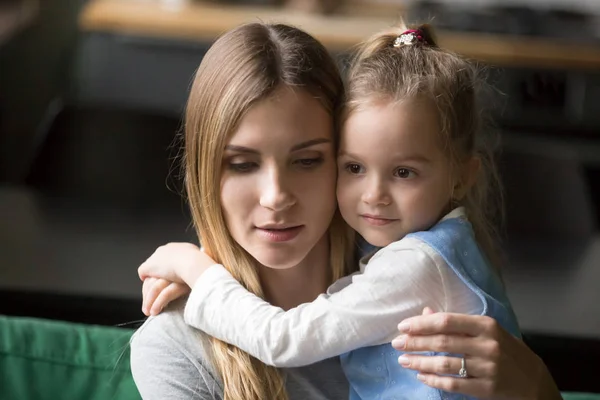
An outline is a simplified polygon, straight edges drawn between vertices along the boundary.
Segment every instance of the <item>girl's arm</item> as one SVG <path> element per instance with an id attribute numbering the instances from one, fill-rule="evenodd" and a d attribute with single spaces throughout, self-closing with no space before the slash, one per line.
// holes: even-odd
<path id="1" fill-rule="evenodd" d="M 269 365 L 280 367 L 290 367 L 306 365 L 362 347 L 390 342 L 397 333 L 397 323 L 402 319 L 420 314 L 425 305 L 445 309 L 444 285 L 437 265 L 427 253 L 418 248 L 385 249 L 374 257 L 362 274 L 353 276 L 351 285 L 332 295 L 322 294 L 311 303 L 306 303 L 287 311 L 271 305 L 248 291 L 231 276 L 226 269 L 218 265 L 210 268 L 196 281 L 185 309 L 185 319 L 186 323 L 222 340 L 233 344 Z"/>

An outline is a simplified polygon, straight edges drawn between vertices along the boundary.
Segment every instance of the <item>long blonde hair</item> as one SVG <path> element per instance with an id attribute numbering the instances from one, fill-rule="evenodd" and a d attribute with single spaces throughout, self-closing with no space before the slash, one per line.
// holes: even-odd
<path id="1" fill-rule="evenodd" d="M 254 23 L 239 27 L 221 36 L 206 53 L 196 74 L 188 101 L 185 118 L 185 185 L 194 225 L 204 247 L 215 260 L 224 265 L 243 286 L 260 297 L 264 297 L 256 267 L 256 261 L 231 237 L 225 222 L 220 200 L 220 188 L 222 157 L 227 142 L 242 118 L 252 105 L 270 96 L 278 86 L 285 85 L 307 91 L 317 98 L 326 110 L 336 117 L 343 99 L 343 86 L 336 64 L 323 46 L 307 33 L 289 26 Z M 211 338 L 213 362 L 224 383 L 224 400 L 287 400 L 284 378 L 277 369 L 266 365 L 232 345 Z M 351 254 L 352 250 L 351 232 L 337 211 L 329 229 L 331 279 L 335 280 L 347 274 L 352 266 Z"/>
<path id="2" fill-rule="evenodd" d="M 402 23 L 395 27 L 375 35 L 360 46 L 349 68 L 347 93 L 348 99 L 343 115 L 344 119 L 356 109 L 373 100 L 386 100 L 395 102 L 407 99 L 424 100 L 435 107 L 440 125 L 442 143 L 449 152 L 452 168 L 459 168 L 465 160 L 476 157 L 482 162 L 475 182 L 462 199 L 453 202 L 454 206 L 461 205 L 465 207 L 478 242 L 494 266 L 498 267 L 502 260 L 498 245 L 498 228 L 503 218 L 503 202 L 501 185 L 492 154 L 496 143 L 489 131 L 484 132 L 484 123 L 481 103 L 481 93 L 486 87 L 482 69 L 457 54 L 439 47 L 429 25 L 414 26 L 422 40 L 412 44 L 404 44 L 395 41 L 409 28 Z"/>

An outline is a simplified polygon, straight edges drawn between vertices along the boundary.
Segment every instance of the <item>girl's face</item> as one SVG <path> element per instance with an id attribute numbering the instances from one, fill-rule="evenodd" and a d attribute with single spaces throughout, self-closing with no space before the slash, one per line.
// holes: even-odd
<path id="1" fill-rule="evenodd" d="M 428 229 L 438 221 L 448 209 L 451 198 L 453 182 L 449 159 L 444 153 L 439 138 L 439 128 L 435 112 L 422 103 L 408 102 L 398 103 L 382 102 L 369 105 L 352 113 L 343 127 L 340 154 L 338 160 L 338 173 L 337 196 L 341 213 L 348 224 L 373 245 L 382 247 L 400 239 L 409 233 Z"/>
<path id="2" fill-rule="evenodd" d="M 221 202 L 228 229 L 234 240 L 262 265 L 272 268 L 282 269 L 293 267 L 301 263 L 319 243 L 327 242 L 327 231 L 336 209 L 335 187 L 336 169 L 332 118 L 319 102 L 305 91 L 281 87 L 270 97 L 254 105 L 242 119 L 226 146 L 222 162 Z"/>

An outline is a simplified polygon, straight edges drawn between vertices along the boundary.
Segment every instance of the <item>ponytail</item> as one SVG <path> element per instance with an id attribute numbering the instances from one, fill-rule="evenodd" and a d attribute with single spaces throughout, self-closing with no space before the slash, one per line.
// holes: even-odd
<path id="1" fill-rule="evenodd" d="M 397 38 L 410 29 L 418 31 L 423 38 L 424 44 L 430 47 L 438 47 L 432 27 L 428 24 L 424 24 L 414 27 L 408 27 L 402 20 L 398 24 L 388 29 L 374 35 L 364 42 L 360 44 L 356 52 L 355 58 L 353 60 L 354 65 L 361 63 L 365 60 L 374 56 L 375 55 L 394 47 L 394 44 Z"/>

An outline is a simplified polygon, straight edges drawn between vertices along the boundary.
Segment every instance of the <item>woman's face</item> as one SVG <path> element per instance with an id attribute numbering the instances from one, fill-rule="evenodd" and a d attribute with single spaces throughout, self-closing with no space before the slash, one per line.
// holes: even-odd
<path id="1" fill-rule="evenodd" d="M 305 91 L 281 87 L 270 97 L 254 105 L 242 119 L 226 146 L 222 163 L 221 200 L 227 227 L 234 240 L 262 265 L 272 268 L 282 269 L 293 267 L 301 263 L 319 242 L 327 239 L 326 233 L 337 206 L 335 197 L 336 165 L 332 118 L 319 102 Z"/>

